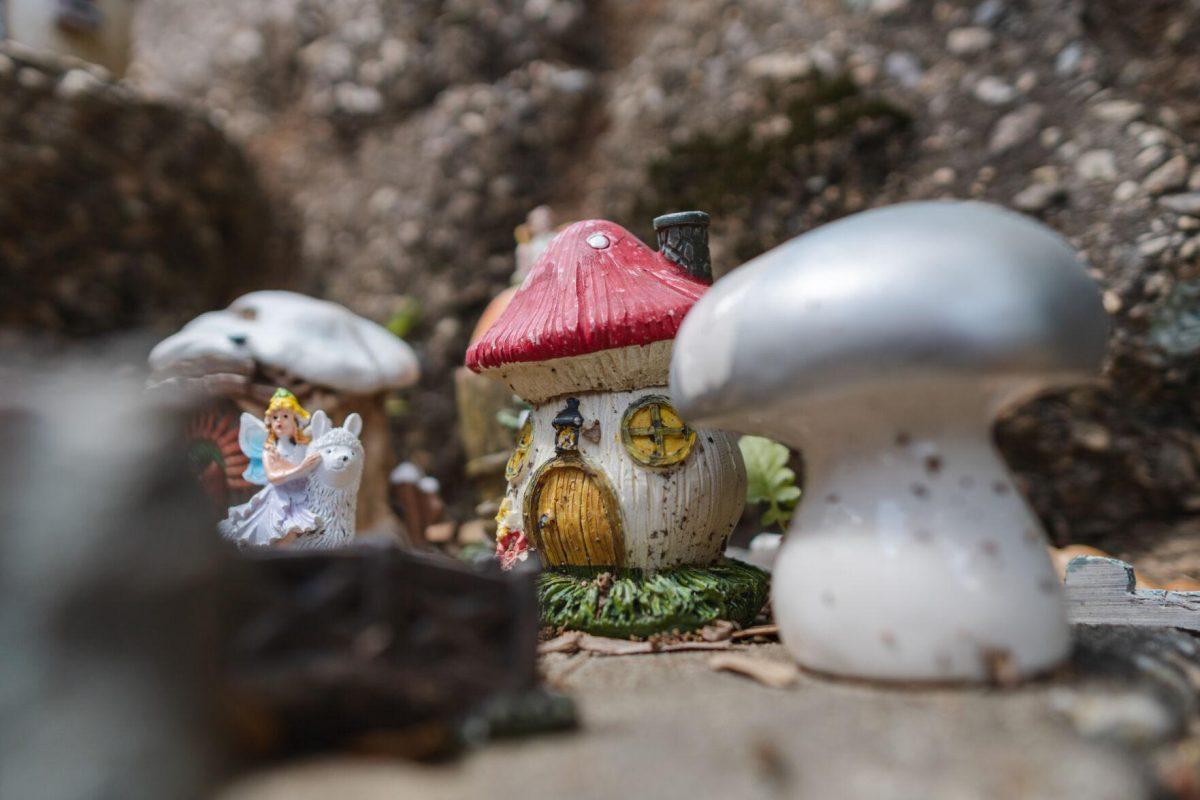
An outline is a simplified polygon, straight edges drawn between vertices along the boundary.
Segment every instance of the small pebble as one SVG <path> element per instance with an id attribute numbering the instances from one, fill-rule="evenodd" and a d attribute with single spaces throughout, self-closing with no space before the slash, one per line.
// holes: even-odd
<path id="1" fill-rule="evenodd" d="M 69 99 L 94 91 L 102 85 L 99 81 L 88 72 L 81 69 L 72 69 L 62 76 L 56 87 L 56 92 L 59 96 Z"/>
<path id="2" fill-rule="evenodd" d="M 989 150 L 994 154 L 1002 153 L 1031 139 L 1036 133 L 1043 114 L 1042 105 L 1035 103 L 1030 103 L 1002 116 L 993 127 L 989 143 Z"/>
<path id="3" fill-rule="evenodd" d="M 1143 150 L 1135 157 L 1134 162 L 1137 167 L 1144 170 L 1151 169 L 1158 166 L 1167 158 L 1168 152 L 1164 146 L 1160 145 L 1154 145 Z"/>
<path id="4" fill-rule="evenodd" d="M 1187 181 L 1189 165 L 1186 158 L 1182 155 L 1177 155 L 1153 171 L 1142 183 L 1147 192 L 1155 195 L 1183 187 Z"/>
<path id="5" fill-rule="evenodd" d="M 1085 152 L 1078 159 L 1075 166 L 1077 174 L 1082 178 L 1089 181 L 1111 181 L 1116 179 L 1118 174 L 1114 155 L 1112 151 L 1099 149 Z"/>
<path id="6" fill-rule="evenodd" d="M 1171 210 L 1182 214 L 1195 215 L 1200 215 L 1200 191 L 1163 196 L 1159 198 L 1159 204 Z"/>
<path id="7" fill-rule="evenodd" d="M 1019 210 L 1032 213 L 1043 211 L 1065 197 L 1065 192 L 1061 186 L 1043 183 L 1034 183 L 1017 193 L 1013 198 L 1013 205 Z"/>
<path id="8" fill-rule="evenodd" d="M 977 99 L 989 105 L 1002 105 L 1013 101 L 1018 96 L 1017 89 L 994 76 L 985 76 L 976 83 L 974 90 L 974 94 Z"/>
<path id="9" fill-rule="evenodd" d="M 1151 257 L 1156 256 L 1162 253 L 1170 247 L 1171 241 L 1169 236 L 1162 236 L 1149 239 L 1140 243 L 1138 247 L 1139 254 L 1146 257 Z"/>
<path id="10" fill-rule="evenodd" d="M 1042 146 L 1048 148 L 1052 148 L 1058 145 L 1062 140 L 1062 132 L 1060 128 L 1053 126 L 1043 129 L 1039 135 L 1039 141 Z"/>
<path id="11" fill-rule="evenodd" d="M 991 47 L 994 41 L 994 35 L 984 27 L 964 27 L 952 30 L 947 34 L 946 45 L 948 50 L 955 55 L 963 56 L 981 53 Z"/>
<path id="12" fill-rule="evenodd" d="M 1141 103 L 1125 100 L 1109 100 L 1094 104 L 1089 108 L 1090 113 L 1102 120 L 1124 124 L 1135 120 L 1144 113 L 1144 107 Z"/>
<path id="13" fill-rule="evenodd" d="M 1135 181 L 1129 180 L 1121 182 L 1115 189 L 1113 193 L 1114 200 L 1124 203 L 1129 201 L 1136 197 L 1140 189 L 1139 185 Z"/>
<path id="14" fill-rule="evenodd" d="M 1083 50 L 1082 45 L 1078 43 L 1072 43 L 1059 52 L 1055 61 L 1055 70 L 1059 75 L 1066 76 L 1075 73 L 1078 69 L 1082 60 Z"/>
<path id="15" fill-rule="evenodd" d="M 1122 693 L 1111 693 L 1081 696 L 1073 693 L 1070 697 L 1060 696 L 1052 700 L 1053 704 L 1069 717 L 1077 731 L 1084 737 L 1146 744 L 1164 740 L 1172 735 L 1177 727 L 1176 718 L 1164 704 L 1150 693 L 1129 691 Z"/>

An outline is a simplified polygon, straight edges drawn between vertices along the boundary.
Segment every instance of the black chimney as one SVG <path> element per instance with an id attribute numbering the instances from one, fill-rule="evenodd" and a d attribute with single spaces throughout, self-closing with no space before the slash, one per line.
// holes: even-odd
<path id="1" fill-rule="evenodd" d="M 699 211 L 683 211 L 659 216 L 652 221 L 657 235 L 660 253 L 692 275 L 711 285 L 713 279 L 708 240 L 709 214 Z"/>

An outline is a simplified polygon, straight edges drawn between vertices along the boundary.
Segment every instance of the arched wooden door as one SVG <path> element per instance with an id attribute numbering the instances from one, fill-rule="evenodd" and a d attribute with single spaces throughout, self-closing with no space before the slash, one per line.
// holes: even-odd
<path id="1" fill-rule="evenodd" d="M 547 566 L 621 566 L 624 559 L 623 533 L 616 499 L 605 477 L 577 458 L 561 457 L 543 465 L 532 481 L 526 501 L 526 527 Z"/>

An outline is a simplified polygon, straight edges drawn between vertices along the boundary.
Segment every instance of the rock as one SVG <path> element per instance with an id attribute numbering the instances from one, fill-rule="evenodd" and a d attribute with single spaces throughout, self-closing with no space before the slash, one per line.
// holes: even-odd
<path id="1" fill-rule="evenodd" d="M 1018 95 L 1017 89 L 994 76 L 985 76 L 976 83 L 974 91 L 975 97 L 982 102 L 991 105 L 1002 105 L 1013 101 Z"/>
<path id="2" fill-rule="evenodd" d="M 1036 133 L 1043 114 L 1042 105 L 1035 103 L 1030 103 L 1002 116 L 993 127 L 988 149 L 994 154 L 998 154 L 1032 139 Z"/>
<path id="3" fill-rule="evenodd" d="M 1041 212 L 1058 202 L 1062 201 L 1066 196 L 1065 190 L 1057 184 L 1034 183 L 1021 191 L 1013 197 L 1013 204 L 1017 209 L 1031 213 Z"/>
<path id="4" fill-rule="evenodd" d="M 972 15 L 972 20 L 975 24 L 987 26 L 994 24 L 1004 16 L 1006 9 L 1005 3 L 1000 0 L 983 0 L 975 9 Z"/>
<path id="5" fill-rule="evenodd" d="M 1169 195 L 1159 198 L 1159 203 L 1166 208 L 1170 210 L 1181 214 L 1196 215 L 1200 215 L 1200 192 L 1189 192 L 1189 193 Z"/>
<path id="6" fill-rule="evenodd" d="M 213 713 L 221 645 L 218 607 L 231 585 L 218 582 L 231 574 L 228 557 L 214 531 L 215 522 L 181 448 L 184 418 L 178 409 L 150 400 L 135 377 L 121 374 L 125 356 L 110 359 L 89 353 L 88 359 L 59 363 L 55 374 L 33 365 L 0 362 L 0 375 L 6 390 L 0 398 L 0 433 L 22 451 L 20 462 L 0 465 L 0 504 L 6 510 L 3 537 L 5 567 L 0 573 L 0 679 L 5 688 L 4 712 L 0 717 L 0 780 L 5 796 L 82 800 L 116 794 L 131 800 L 211 796 L 219 779 L 224 736 Z M 80 415 L 78 398 L 87 396 L 88 412 Z M 61 469 L 72 464 L 68 491 Z"/>
<path id="7" fill-rule="evenodd" d="M 1160 165 L 1167 157 L 1167 150 L 1164 146 L 1156 144 L 1148 147 L 1137 155 L 1134 160 L 1135 165 L 1142 169 L 1152 169 Z"/>
<path id="8" fill-rule="evenodd" d="M 946 42 L 947 49 L 952 53 L 959 56 L 974 55 L 982 52 L 990 48 L 994 41 L 994 36 L 988 29 L 981 27 L 965 27 L 951 30 L 947 35 Z"/>
<path id="9" fill-rule="evenodd" d="M 78 96 L 95 90 L 102 86 L 101 82 L 85 70 L 76 68 L 70 70 L 63 75 L 56 88 L 57 93 L 65 99 L 70 100 Z"/>
<path id="10" fill-rule="evenodd" d="M 180 107 L 161 104 L 50 56 L 31 57 L 10 52 L 3 58 L 20 65 L 17 76 L 39 76 L 35 82 L 0 74 L 0 79 L 0 242 L 0 282 L 12 292 L 12 301 L 0 304 L 0 325 L 68 335 L 93 335 L 149 325 L 170 325 L 225 303 L 236 290 L 270 280 L 281 282 L 294 261 L 286 220 L 265 193 L 241 150 L 201 115 Z"/>
<path id="11" fill-rule="evenodd" d="M 896 51 L 891 53 L 885 58 L 884 69 L 889 76 L 906 88 L 915 88 L 919 84 L 923 74 L 919 60 L 911 53 L 904 51 Z"/>
<path id="12" fill-rule="evenodd" d="M 751 75 L 779 80 L 790 80 L 804 77 L 810 74 L 813 68 L 812 60 L 803 53 L 783 51 L 770 53 L 754 57 L 747 63 L 746 68 Z"/>
<path id="13" fill-rule="evenodd" d="M 1144 112 L 1144 105 L 1138 102 L 1126 100 L 1110 100 L 1097 103 L 1089 107 L 1089 112 L 1101 120 L 1123 124 L 1128 123 L 1142 116 Z"/>
<path id="14" fill-rule="evenodd" d="M 1055 70 L 1058 75 L 1063 76 L 1068 76 L 1074 74 L 1077 70 L 1081 62 L 1083 54 L 1083 47 L 1077 42 L 1069 45 L 1059 52 L 1055 60 Z"/>
<path id="15" fill-rule="evenodd" d="M 1167 250 L 1171 244 L 1171 236 L 1161 236 L 1148 239 L 1138 244 L 1138 253 L 1143 256 L 1150 257 L 1156 256 Z"/>
<path id="16" fill-rule="evenodd" d="M 1081 154 L 1075 165 L 1076 173 L 1085 180 L 1092 181 L 1114 181 L 1118 175 L 1114 153 L 1110 150 L 1092 150 Z"/>
<path id="17" fill-rule="evenodd" d="M 1158 195 L 1184 186 L 1188 176 L 1189 165 L 1185 156 L 1177 155 L 1160 166 L 1148 175 L 1143 182 L 1143 188 L 1151 194 Z"/>
<path id="18" fill-rule="evenodd" d="M 1113 199 L 1118 202 L 1123 203 L 1130 201 L 1140 192 L 1140 186 L 1135 181 L 1127 180 L 1118 184 L 1113 193 Z"/>
<path id="19" fill-rule="evenodd" d="M 1167 739 L 1178 731 L 1178 719 L 1163 705 L 1162 701 L 1148 692 L 1138 691 L 1127 691 L 1119 693 L 1092 693 L 1082 696 L 1071 696 L 1064 692 L 1055 697 L 1054 706 L 1066 714 L 1080 734 L 1088 738 L 1106 740 L 1143 746 Z"/>
<path id="20" fill-rule="evenodd" d="M 869 8 L 872 14 L 881 17 L 885 17 L 901 13 L 909 8 L 910 0 L 867 0 L 869 4 Z"/>

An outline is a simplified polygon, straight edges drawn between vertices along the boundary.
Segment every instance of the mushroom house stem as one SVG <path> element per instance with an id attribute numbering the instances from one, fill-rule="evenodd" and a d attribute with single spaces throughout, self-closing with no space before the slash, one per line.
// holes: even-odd
<path id="1" fill-rule="evenodd" d="M 805 498 L 797 512 L 774 570 L 775 609 L 783 640 L 803 665 L 820 671 L 886 680 L 984 680 L 1037 673 L 1056 664 L 1069 650 L 1069 635 L 1058 582 L 1047 553 L 1044 532 L 990 440 L 994 396 L 976 381 L 937 380 L 908 386 L 903 399 L 884 389 L 848 391 L 821 401 L 810 400 L 796 418 L 821 421 L 818 426 L 795 425 L 789 438 L 805 453 L 807 473 Z"/>

